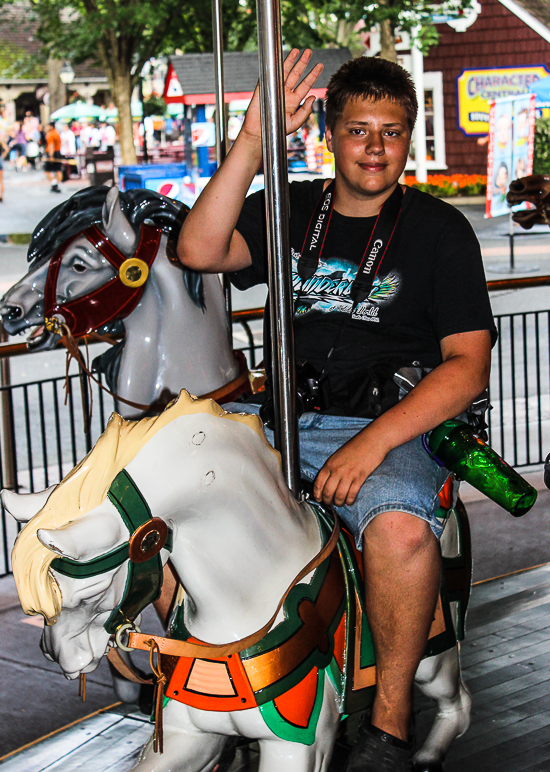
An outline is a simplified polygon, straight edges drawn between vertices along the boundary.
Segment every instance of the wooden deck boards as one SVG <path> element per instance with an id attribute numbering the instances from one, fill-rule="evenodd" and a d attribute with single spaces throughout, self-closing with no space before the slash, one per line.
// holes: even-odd
<path id="1" fill-rule="evenodd" d="M 467 622 L 467 637 L 461 649 L 463 675 L 473 698 L 472 726 L 467 734 L 455 742 L 445 763 L 445 772 L 533 772 L 550 769 L 550 569 L 544 567 L 473 587 L 472 603 Z M 418 724 L 425 729 L 432 720 L 433 708 L 420 699 Z"/>
<path id="2" fill-rule="evenodd" d="M 550 565 L 473 587 L 467 637 L 461 649 L 463 674 L 473 697 L 472 725 L 468 733 L 454 744 L 445 763 L 446 772 L 550 772 Z M 127 772 L 136 761 L 139 750 L 151 732 L 151 725 L 137 714 L 124 715 L 110 712 L 94 716 L 1 762 L 0 772 L 81 772 L 92 769 L 96 772 Z M 252 746 L 239 749 L 230 772 L 256 772 L 258 765 L 258 751 Z M 429 701 L 419 696 L 416 701 L 418 736 L 423 737 L 433 719 L 434 710 Z M 345 754 L 338 748 L 330 772 L 342 772 Z"/>

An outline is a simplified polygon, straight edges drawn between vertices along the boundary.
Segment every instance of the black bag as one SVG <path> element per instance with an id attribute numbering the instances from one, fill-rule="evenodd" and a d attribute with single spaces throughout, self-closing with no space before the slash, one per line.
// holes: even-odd
<path id="1" fill-rule="evenodd" d="M 376 364 L 356 374 L 349 380 L 347 390 L 347 398 L 334 406 L 343 409 L 345 415 L 357 417 L 374 419 L 395 405 L 399 400 L 400 387 L 394 379 L 394 375 L 399 368 L 400 363 L 388 360 Z"/>

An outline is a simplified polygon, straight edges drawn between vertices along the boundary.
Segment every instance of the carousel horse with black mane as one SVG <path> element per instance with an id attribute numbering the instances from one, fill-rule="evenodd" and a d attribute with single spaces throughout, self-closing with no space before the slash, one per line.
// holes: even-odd
<path id="1" fill-rule="evenodd" d="M 154 192 L 140 189 L 120 193 L 116 187 L 97 186 L 83 189 L 50 212 L 35 229 L 28 252 L 29 273 L 9 290 L 0 303 L 0 313 L 5 330 L 12 336 L 33 328 L 27 343 L 30 351 L 47 351 L 60 340 L 75 339 L 93 333 L 106 337 L 123 334 L 123 339 L 95 361 L 95 370 L 104 373 L 108 388 L 115 393 L 116 409 L 129 419 L 160 411 L 182 388 L 228 402 L 248 387 L 246 367 L 232 352 L 222 289 L 217 275 L 200 274 L 181 266 L 175 255 L 175 244 L 188 207 Z"/>
<path id="2" fill-rule="evenodd" d="M 351 538 L 325 509 L 307 500 L 297 501 L 283 480 L 278 453 L 268 443 L 258 416 L 227 413 L 211 400 L 197 399 L 184 392 L 158 416 L 128 422 L 114 413 L 92 452 L 58 485 L 34 495 L 2 491 L 3 507 L 24 525 L 13 550 L 13 570 L 23 611 L 46 619 L 40 646 L 48 660 L 57 661 L 69 680 L 93 671 L 107 651 L 111 660 L 118 646 L 149 651 L 157 685 L 156 732 L 143 750 L 134 772 L 214 772 L 227 737 L 257 738 L 260 746 L 260 772 L 327 772 L 341 716 L 364 708 L 373 698 L 376 668 L 372 639 L 362 600 L 361 563 Z M 419 688 L 437 701 L 438 713 L 427 740 L 415 756 L 415 771 L 437 772 L 452 741 L 469 727 L 470 699 L 460 677 L 456 631 L 461 625 L 466 598 L 456 594 L 451 571 L 442 589 L 425 656 L 415 678 Z M 165 637 L 139 631 L 140 612 L 160 594 L 164 564 L 170 556 L 182 585 Z M 445 528 L 442 551 L 468 577 L 469 560 L 462 555 L 456 529 Z M 460 520 L 460 512 L 451 509 L 440 516 Z"/>

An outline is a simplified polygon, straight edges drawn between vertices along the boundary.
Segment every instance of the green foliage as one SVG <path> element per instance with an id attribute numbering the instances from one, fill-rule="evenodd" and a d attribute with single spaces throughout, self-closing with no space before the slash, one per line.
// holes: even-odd
<path id="1" fill-rule="evenodd" d="M 91 61 L 102 67 L 107 66 L 106 59 L 117 56 L 131 62 L 135 81 L 145 61 L 153 57 L 173 53 L 177 48 L 187 53 L 212 51 L 212 23 L 210 3 L 200 0 L 96 0 L 74 0 L 69 8 L 65 0 L 32 0 L 34 15 L 39 24 L 37 35 L 50 56 L 60 59 L 68 58 L 73 64 Z M 225 0 L 223 9 L 224 17 L 224 43 L 226 50 L 242 49 L 255 32 L 255 11 L 238 0 Z"/>
<path id="2" fill-rule="evenodd" d="M 148 98 L 144 103 L 144 110 L 145 116 L 164 116 L 167 111 L 167 106 L 162 97 L 158 97 L 153 95 Z"/>
<path id="3" fill-rule="evenodd" d="M 29 54 L 22 48 L 8 41 L 4 41 L 0 49 L 0 77 L 5 79 L 16 78 L 42 78 L 47 77 L 47 70 L 44 63 Z"/>
<path id="4" fill-rule="evenodd" d="M 364 50 L 358 35 L 354 30 L 355 25 L 363 18 L 365 5 L 363 0 L 349 0 L 345 3 L 341 3 L 336 0 L 281 0 L 282 28 L 284 44 L 289 47 L 309 47 L 316 48 L 349 46 L 354 54 L 358 55 Z"/>
<path id="5" fill-rule="evenodd" d="M 399 27 L 402 31 L 413 33 L 416 29 L 420 30 L 417 40 L 418 46 L 424 53 L 439 42 L 439 34 L 432 20 L 432 16 L 435 10 L 459 17 L 463 11 L 472 6 L 472 0 L 448 0 L 438 3 L 431 0 L 379 0 L 365 6 L 363 17 L 368 27 L 388 21 L 393 30 Z"/>
<path id="6" fill-rule="evenodd" d="M 534 159 L 533 170 L 533 174 L 550 174 L 550 118 L 538 118 L 535 123 Z"/>

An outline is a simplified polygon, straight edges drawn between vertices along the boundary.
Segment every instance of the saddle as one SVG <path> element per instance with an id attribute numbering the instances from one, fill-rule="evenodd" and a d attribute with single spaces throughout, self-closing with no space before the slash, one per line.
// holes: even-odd
<path id="1" fill-rule="evenodd" d="M 361 556 L 350 533 L 342 527 L 336 549 L 314 572 L 309 582 L 295 585 L 284 603 L 284 619 L 254 646 L 224 657 L 163 657 L 163 668 L 168 680 L 165 696 L 196 708 L 213 711 L 235 711 L 258 707 L 268 725 L 279 737 L 307 744 L 313 743 L 322 701 L 326 673 L 340 698 L 340 713 L 347 714 L 369 707 L 374 697 L 376 671 L 373 641 L 363 602 L 364 593 Z M 451 595 L 444 580 L 430 633 L 425 656 L 431 656 L 452 647 L 457 642 L 450 609 L 452 599 L 463 603 L 456 573 L 461 570 L 460 557 L 449 567 L 453 591 Z M 183 606 L 179 597 L 169 628 L 169 637 L 198 643 L 186 629 L 183 618 Z M 325 544 L 333 531 L 334 515 L 310 500 Z M 448 485 L 440 497 L 448 507 L 439 511 L 445 517 L 451 503 Z M 459 638 L 464 629 L 459 625 Z"/>

